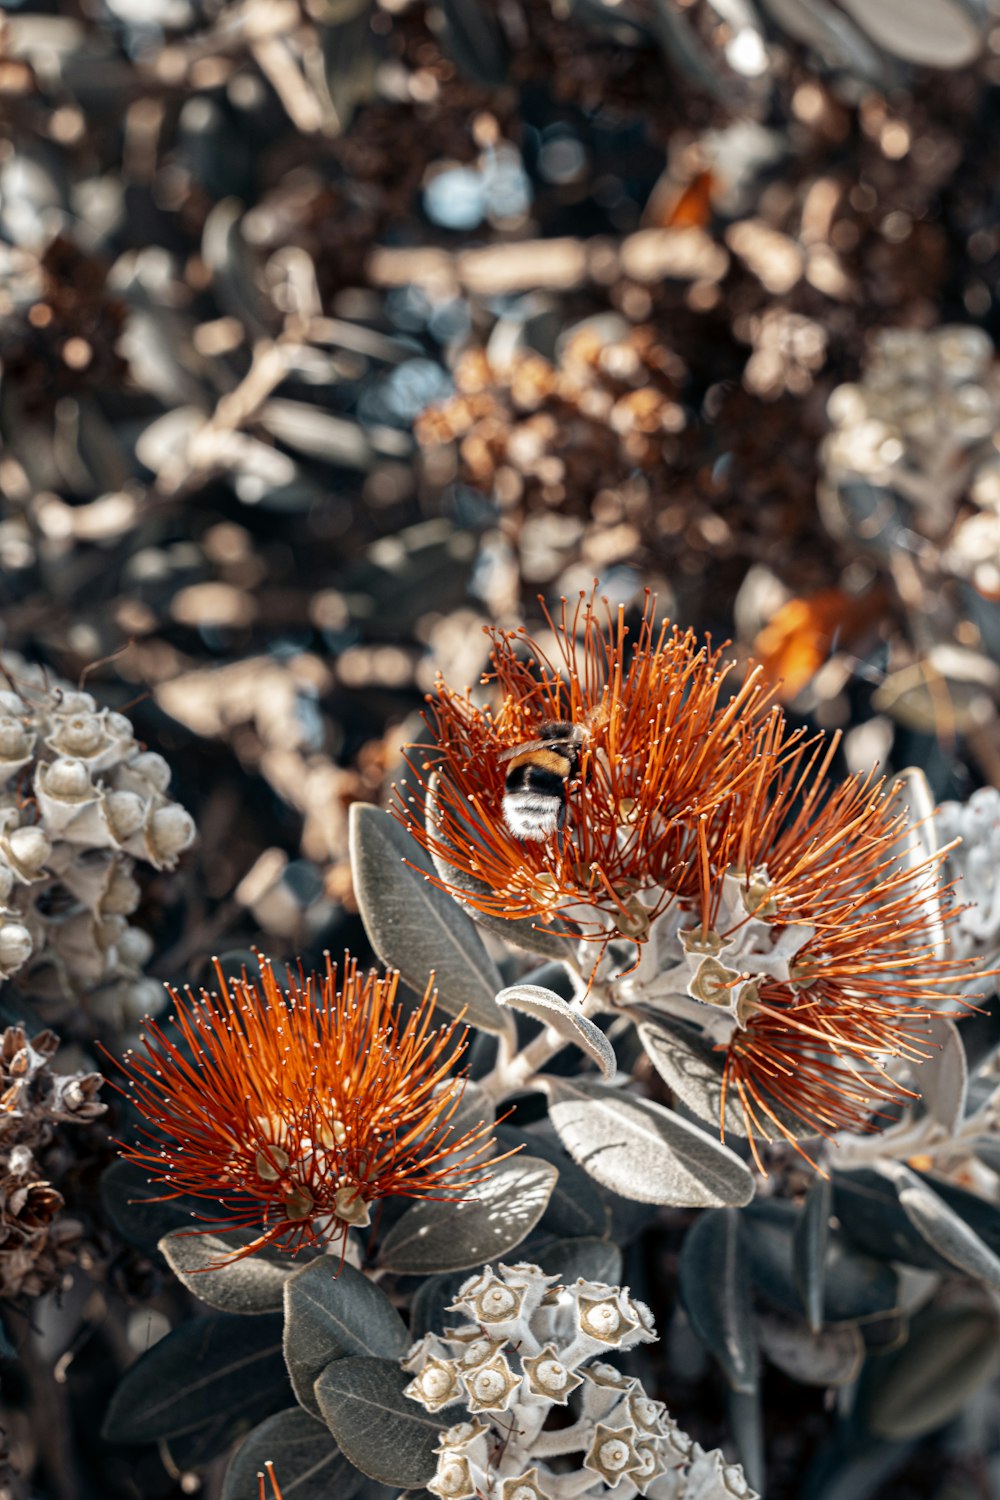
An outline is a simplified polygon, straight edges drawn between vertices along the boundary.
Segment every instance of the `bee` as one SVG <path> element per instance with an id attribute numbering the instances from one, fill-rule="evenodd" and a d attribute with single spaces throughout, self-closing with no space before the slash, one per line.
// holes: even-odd
<path id="1" fill-rule="evenodd" d="M 524 841 L 542 841 L 556 834 L 565 821 L 567 784 L 577 773 L 581 752 L 590 735 L 589 726 L 564 720 L 548 720 L 539 725 L 538 738 L 510 748 L 500 756 L 500 760 L 508 762 L 502 806 L 504 819 L 514 836 Z"/>

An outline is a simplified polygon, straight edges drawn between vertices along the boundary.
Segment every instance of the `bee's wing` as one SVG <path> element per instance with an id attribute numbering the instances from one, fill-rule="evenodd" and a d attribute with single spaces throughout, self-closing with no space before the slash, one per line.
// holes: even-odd
<path id="1" fill-rule="evenodd" d="M 553 742 L 539 739 L 522 743 L 508 748 L 499 754 L 498 759 L 501 763 L 523 753 L 529 753 L 550 747 Z"/>

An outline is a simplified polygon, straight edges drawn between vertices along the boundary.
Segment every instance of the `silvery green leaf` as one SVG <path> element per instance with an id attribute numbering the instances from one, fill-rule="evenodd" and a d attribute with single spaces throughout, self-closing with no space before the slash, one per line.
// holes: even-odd
<path id="1" fill-rule="evenodd" d="M 900 799 L 907 809 L 910 822 L 901 835 L 900 863 L 903 868 L 917 872 L 938 850 L 938 837 L 934 816 L 936 804 L 925 774 L 919 767 L 910 766 L 901 771 L 896 779 L 901 784 Z M 946 930 L 943 924 L 941 895 L 936 888 L 937 877 L 932 873 L 929 881 L 925 871 L 919 887 L 914 887 L 913 896 L 923 907 L 927 917 L 927 935 L 933 943 L 936 957 L 946 957 Z"/>
<path id="2" fill-rule="evenodd" d="M 929 1114 L 952 1135 L 964 1119 L 968 1084 L 968 1070 L 966 1054 L 958 1028 L 954 1022 L 941 1017 L 930 1017 L 927 1023 L 928 1045 L 934 1049 L 930 1057 L 915 1070 L 915 1080 Z"/>
<path id="3" fill-rule="evenodd" d="M 283 1498 L 298 1500 L 352 1500 L 363 1483 L 363 1477 L 341 1453 L 325 1425 L 297 1406 L 271 1416 L 253 1430 L 240 1446 L 229 1465 L 223 1483 L 222 1500 L 251 1500 L 257 1491 L 257 1475 L 270 1460 L 279 1479 Z"/>
<path id="4" fill-rule="evenodd" d="M 225 1312 L 251 1314 L 281 1311 L 284 1285 L 293 1270 L 292 1258 L 284 1254 L 280 1260 L 260 1254 L 220 1264 L 260 1236 L 257 1231 L 240 1229 L 218 1233 L 192 1233 L 188 1230 L 173 1231 L 160 1239 L 158 1247 L 173 1272 L 192 1293 L 210 1306 Z"/>
<path id="5" fill-rule="evenodd" d="M 793 1246 L 797 1211 L 792 1203 L 774 1199 L 757 1199 L 742 1218 L 749 1274 L 757 1287 L 773 1306 L 800 1318 L 805 1312 L 796 1283 Z M 885 1260 L 866 1255 L 841 1234 L 831 1231 L 827 1254 L 823 1316 L 824 1323 L 855 1322 L 895 1310 L 899 1297 L 898 1278 Z"/>
<path id="6" fill-rule="evenodd" d="M 618 1068 L 614 1051 L 602 1030 L 593 1022 L 552 990 L 536 985 L 521 983 L 502 989 L 496 996 L 497 1005 L 510 1007 L 543 1023 L 565 1040 L 576 1046 L 594 1061 L 606 1079 L 613 1078 Z"/>
<path id="7" fill-rule="evenodd" d="M 211 1428 L 214 1436 L 213 1453 L 223 1451 L 240 1430 L 245 1430 L 287 1403 L 288 1387 L 281 1355 L 281 1318 L 268 1314 L 253 1318 L 214 1312 L 179 1325 L 131 1365 L 110 1400 L 102 1431 L 109 1442 L 144 1443 L 196 1434 L 202 1429 Z"/>
<path id="8" fill-rule="evenodd" d="M 691 1028 L 666 1017 L 658 1016 L 656 1020 L 643 1021 L 638 1027 L 639 1036 L 650 1060 L 660 1075 L 685 1106 L 717 1131 L 720 1119 L 724 1055 Z M 726 1097 L 724 1121 L 726 1135 L 744 1139 L 747 1135 L 747 1124 L 734 1089 L 729 1089 Z M 800 1119 L 781 1107 L 776 1100 L 768 1100 L 769 1107 L 794 1138 L 804 1139 L 815 1133 Z M 766 1098 L 767 1088 L 761 1085 L 761 1092 Z"/>
<path id="9" fill-rule="evenodd" d="M 565 962 L 572 953 L 572 935 L 560 936 L 558 923 L 547 926 L 532 918 L 500 918 L 481 911 L 472 903 L 462 902 L 459 894 L 456 899 L 478 925 L 520 948 L 553 960 Z M 431 856 L 434 868 L 439 878 L 451 888 L 475 898 L 491 894 L 490 887 L 466 871 L 447 861 L 435 851 Z M 441 777 L 433 771 L 428 778 L 425 799 L 426 825 L 438 840 L 447 842 L 441 823 L 438 806 L 438 791 Z"/>
<path id="10" fill-rule="evenodd" d="M 996 1290 L 1000 1290 L 1000 1259 L 968 1224 L 925 1182 L 901 1162 L 883 1161 L 875 1169 L 891 1181 L 897 1189 L 900 1203 L 910 1221 L 935 1251 L 960 1270 Z"/>
<path id="11" fill-rule="evenodd" d="M 920 1437 L 950 1422 L 1000 1368 L 1000 1323 L 995 1310 L 985 1302 L 974 1305 L 931 1307 L 914 1318 L 906 1344 L 897 1351 L 882 1357 L 872 1368 L 865 1401 L 868 1426 L 879 1437 L 900 1441 Z"/>
<path id="12" fill-rule="evenodd" d="M 766 1475 L 765 1464 L 762 1401 L 760 1389 L 745 1391 L 729 1387 L 726 1393 L 728 1421 L 746 1479 L 754 1494 L 764 1494 Z M 701 1488 L 694 1488 L 694 1495 L 701 1500 L 727 1500 L 727 1487 L 719 1474 L 714 1489 L 706 1494 Z M 691 1495 L 691 1486 L 685 1484 L 685 1495 Z"/>
<path id="13" fill-rule="evenodd" d="M 570 1158 L 557 1140 L 536 1130 L 522 1130 L 503 1122 L 496 1129 L 498 1145 L 503 1151 L 519 1146 L 528 1154 L 548 1162 L 557 1169 L 558 1176 L 540 1226 L 541 1230 L 558 1238 L 602 1237 L 608 1229 L 608 1215 L 597 1187 L 592 1178 Z"/>
<path id="14" fill-rule="evenodd" d="M 342 1451 L 361 1472 L 378 1481 L 406 1489 L 422 1487 L 434 1476 L 436 1465 L 435 1450 L 441 1431 L 458 1419 L 459 1407 L 432 1414 L 402 1393 L 412 1377 L 401 1369 L 397 1361 L 359 1356 L 336 1360 L 323 1371 L 315 1383 L 315 1396 L 323 1417 Z"/>
<path id="15" fill-rule="evenodd" d="M 548 1274 L 558 1274 L 565 1284 L 572 1284 L 577 1278 L 614 1285 L 620 1283 L 622 1271 L 622 1252 L 614 1242 L 598 1237 L 580 1237 L 532 1242 L 531 1257 Z"/>
<path id="16" fill-rule="evenodd" d="M 639 1037 L 653 1066 L 681 1102 L 702 1120 L 718 1129 L 724 1057 L 694 1030 L 665 1018 L 647 1021 L 637 1026 Z M 746 1123 L 734 1094 L 731 1090 L 727 1097 L 725 1111 L 725 1130 L 741 1138 L 746 1137 Z"/>
<path id="17" fill-rule="evenodd" d="M 819 1332 L 805 1328 L 801 1322 L 774 1312 L 758 1312 L 755 1324 L 761 1348 L 766 1358 L 791 1378 L 805 1384 L 824 1387 L 848 1385 L 858 1378 L 865 1356 L 866 1344 L 856 1324 L 841 1324 Z"/>
<path id="18" fill-rule="evenodd" d="M 830 1179 L 817 1176 L 809 1188 L 803 1209 L 796 1221 L 793 1233 L 793 1255 L 795 1279 L 805 1310 L 810 1329 L 815 1335 L 822 1329 L 827 1258 L 830 1240 L 830 1220 L 832 1208 L 832 1183 Z"/>
<path id="19" fill-rule="evenodd" d="M 415 1342 L 431 1331 L 442 1334 L 445 1324 L 453 1323 L 454 1315 L 447 1311 L 448 1305 L 454 1301 L 462 1284 L 468 1279 L 468 1272 L 464 1270 L 422 1278 L 414 1294 L 410 1310 L 411 1339 Z"/>
<path id="20" fill-rule="evenodd" d="M 886 67 L 878 52 L 846 16 L 827 0 L 761 0 L 764 11 L 795 39 L 812 48 L 828 67 L 849 70 L 857 76 L 872 82 L 881 82 L 885 79 Z"/>
<path id="21" fill-rule="evenodd" d="M 160 1239 L 178 1227 L 195 1227 L 195 1213 L 204 1212 L 204 1203 L 188 1196 L 164 1199 L 162 1185 L 149 1180 L 147 1173 L 132 1163 L 121 1159 L 112 1163 L 102 1175 L 99 1188 L 102 1206 L 117 1231 L 125 1241 L 155 1256 Z"/>
<path id="22" fill-rule="evenodd" d="M 550 1120 L 569 1154 L 598 1181 L 618 1193 L 642 1202 L 694 1207 L 735 1206 L 749 1202 L 754 1192 L 753 1177 L 745 1164 L 736 1154 L 672 1112 L 651 1101 L 592 1082 L 546 1077 Z"/>
<path id="23" fill-rule="evenodd" d="M 988 8 L 977 0 L 880 0 L 876 6 L 861 0 L 840 0 L 844 7 L 880 47 L 909 63 L 938 68 L 958 69 L 969 65 L 981 52 L 990 16 Z"/>
<path id="24" fill-rule="evenodd" d="M 834 1172 L 834 1212 L 851 1240 L 870 1255 L 930 1271 L 949 1272 L 953 1269 L 947 1260 L 936 1253 L 912 1223 L 900 1203 L 893 1183 L 872 1168 Z"/>
<path id="25" fill-rule="evenodd" d="M 556 1168 L 541 1159 L 520 1155 L 498 1164 L 461 1202 L 444 1205 L 438 1202 L 417 1203 L 403 1214 L 385 1237 L 379 1257 L 379 1268 L 403 1274 L 427 1275 L 476 1267 L 512 1251 L 540 1220 L 549 1201 L 558 1175 Z"/>
<path id="26" fill-rule="evenodd" d="M 393 818 L 373 805 L 357 803 L 350 809 L 350 852 L 358 904 L 371 944 L 384 964 L 398 969 L 411 986 L 422 993 L 431 970 L 435 972 L 439 1005 L 452 1016 L 465 1009 L 468 1021 L 486 1032 L 501 1033 L 509 1023 L 493 998 L 504 982 L 472 922 L 454 900 L 418 872 L 432 870 L 426 856 L 413 839 Z"/>
<path id="27" fill-rule="evenodd" d="M 408 1347 L 409 1338 L 405 1324 L 381 1288 L 346 1262 L 338 1271 L 338 1261 L 332 1257 L 321 1257 L 289 1279 L 284 1290 L 285 1315 L 283 1341 L 285 1360 L 295 1396 L 307 1410 L 319 1414 L 313 1388 L 318 1375 L 332 1360 L 349 1355 L 365 1355 L 397 1359 Z"/>
<path id="28" fill-rule="evenodd" d="M 732 1389 L 752 1394 L 757 1389 L 759 1364 L 741 1230 L 741 1215 L 734 1209 L 716 1209 L 701 1215 L 685 1236 L 679 1264 L 679 1286 L 682 1303 L 698 1336 L 719 1362 Z"/>

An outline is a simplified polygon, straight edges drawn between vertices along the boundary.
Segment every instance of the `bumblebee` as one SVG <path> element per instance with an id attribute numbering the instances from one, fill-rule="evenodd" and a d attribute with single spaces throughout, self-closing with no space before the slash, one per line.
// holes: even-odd
<path id="1" fill-rule="evenodd" d="M 554 835 L 565 822 L 567 784 L 577 772 L 581 751 L 590 734 L 584 725 L 568 721 L 552 720 L 540 724 L 537 739 L 510 748 L 501 755 L 500 760 L 508 762 L 502 806 L 505 822 L 514 836 L 524 841 L 542 841 Z"/>

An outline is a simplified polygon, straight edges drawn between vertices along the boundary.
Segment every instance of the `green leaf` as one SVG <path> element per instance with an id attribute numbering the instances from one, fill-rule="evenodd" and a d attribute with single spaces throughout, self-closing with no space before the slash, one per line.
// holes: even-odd
<path id="1" fill-rule="evenodd" d="M 192 1233 L 188 1230 L 173 1231 L 161 1239 L 158 1247 L 174 1274 L 193 1294 L 212 1307 L 225 1312 L 248 1314 L 260 1314 L 282 1310 L 284 1284 L 293 1271 L 292 1257 L 285 1255 L 280 1260 L 259 1253 L 224 1265 L 218 1263 L 253 1241 L 258 1235 L 257 1231 L 240 1229 L 221 1233 Z"/>
<path id="2" fill-rule="evenodd" d="M 968 1069 L 965 1051 L 958 1028 L 954 1022 L 941 1017 L 931 1017 L 925 1026 L 930 1033 L 928 1043 L 935 1049 L 930 1057 L 914 1071 L 914 1080 L 929 1115 L 941 1124 L 949 1134 L 956 1130 L 964 1118 L 968 1085 Z"/>
<path id="3" fill-rule="evenodd" d="M 761 1394 L 757 1387 L 752 1391 L 743 1391 L 730 1387 L 727 1393 L 727 1407 L 729 1423 L 747 1481 L 758 1494 L 764 1494 L 766 1477 L 764 1453 L 763 1420 Z M 716 1487 L 716 1494 L 725 1494 L 727 1487 L 723 1484 Z"/>
<path id="4" fill-rule="evenodd" d="M 230 1413 L 241 1430 L 247 1430 L 288 1402 L 289 1386 L 281 1354 L 282 1319 L 273 1315 L 245 1317 L 224 1313 L 212 1313 L 183 1324 L 162 1339 L 130 1367 L 112 1397 L 103 1428 L 104 1437 L 113 1442 L 141 1443 L 195 1433 Z"/>
<path id="5" fill-rule="evenodd" d="M 581 1050 L 596 1063 L 605 1079 L 613 1078 L 618 1068 L 613 1048 L 602 1030 L 552 990 L 533 984 L 519 983 L 499 991 L 496 997 L 497 1005 L 510 1007 L 539 1021 L 563 1039 Z"/>
<path id="6" fill-rule="evenodd" d="M 718 1129 L 724 1059 L 713 1047 L 690 1028 L 666 1019 L 641 1023 L 637 1029 L 644 1049 L 657 1072 L 680 1102 L 699 1118 Z M 731 1090 L 726 1099 L 725 1130 L 741 1138 L 746 1137 L 746 1122 Z"/>
<path id="7" fill-rule="evenodd" d="M 832 1199 L 832 1184 L 830 1179 L 817 1176 L 809 1188 L 804 1207 L 795 1224 L 793 1235 L 793 1256 L 795 1280 L 811 1330 L 816 1334 L 822 1328 L 827 1257 L 830 1239 L 830 1223 Z"/>
<path id="8" fill-rule="evenodd" d="M 615 1285 L 620 1283 L 623 1263 L 622 1252 L 616 1244 L 606 1239 L 594 1237 L 583 1237 L 540 1241 L 532 1244 L 531 1257 L 548 1274 L 557 1274 L 569 1286 L 578 1279 Z"/>
<path id="9" fill-rule="evenodd" d="M 589 1081 L 546 1077 L 551 1122 L 570 1155 L 597 1181 L 619 1193 L 642 1202 L 689 1207 L 737 1206 L 749 1202 L 754 1192 L 753 1174 L 735 1153 L 671 1111 L 651 1101 Z"/>
<path id="10" fill-rule="evenodd" d="M 284 1288 L 285 1320 L 283 1342 L 286 1365 L 296 1397 L 306 1410 L 319 1414 L 313 1387 L 318 1375 L 331 1361 L 347 1355 L 365 1355 L 398 1359 L 411 1342 L 405 1324 L 382 1289 L 346 1262 L 338 1273 L 336 1259 L 324 1256 L 289 1278 Z"/>
<path id="11" fill-rule="evenodd" d="M 272 1462 L 285 1500 L 351 1500 L 363 1484 L 363 1477 L 340 1452 L 324 1424 L 296 1407 L 276 1413 L 252 1431 L 237 1451 L 229 1465 L 223 1483 L 222 1500 L 255 1500 L 257 1493 L 257 1475 L 268 1460 Z"/>
<path id="12" fill-rule="evenodd" d="M 653 1066 L 681 1102 L 718 1133 L 722 1098 L 723 1054 L 691 1028 L 670 1019 L 659 1017 L 654 1021 L 644 1021 L 638 1027 L 639 1037 Z M 806 1138 L 815 1133 L 800 1119 L 790 1113 L 769 1096 L 765 1086 L 761 1085 L 761 1092 L 772 1112 L 795 1139 Z M 729 1090 L 726 1097 L 724 1120 L 725 1133 L 743 1140 L 747 1135 L 747 1124 L 734 1090 Z"/>
<path id="13" fill-rule="evenodd" d="M 757 1390 L 759 1363 L 739 1213 L 732 1209 L 718 1209 L 702 1214 L 685 1236 L 679 1264 L 679 1286 L 682 1303 L 698 1336 L 720 1364 L 732 1389 L 750 1394 Z"/>
<path id="14" fill-rule="evenodd" d="M 424 1275 L 476 1267 L 507 1254 L 520 1243 L 542 1217 L 557 1179 L 557 1169 L 542 1159 L 520 1155 L 497 1165 L 463 1202 L 448 1205 L 434 1202 L 418 1203 L 402 1215 L 386 1236 L 379 1258 L 379 1267 L 399 1273 Z"/>
<path id="15" fill-rule="evenodd" d="M 594 1180 L 572 1160 L 557 1140 L 533 1130 L 524 1130 L 502 1123 L 496 1130 L 497 1143 L 503 1151 L 520 1145 L 526 1154 L 547 1161 L 558 1170 L 558 1178 L 540 1224 L 540 1230 L 559 1238 L 602 1237 L 608 1229 L 608 1215 Z"/>
<path id="16" fill-rule="evenodd" d="M 159 1241 L 170 1232 L 180 1227 L 192 1228 L 196 1213 L 206 1216 L 206 1203 L 188 1196 L 157 1201 L 167 1190 L 162 1183 L 151 1183 L 147 1172 L 130 1162 L 119 1159 L 103 1173 L 100 1183 L 100 1194 L 103 1208 L 123 1240 L 156 1257 Z"/>
<path id="17" fill-rule="evenodd" d="M 817 1332 L 806 1327 L 800 1322 L 776 1312 L 756 1313 L 755 1325 L 762 1350 L 769 1361 L 791 1378 L 804 1384 L 824 1387 L 849 1385 L 858 1378 L 865 1356 L 866 1345 L 857 1325 L 845 1323 Z"/>
<path id="18" fill-rule="evenodd" d="M 410 1310 L 411 1339 L 416 1343 L 428 1332 L 442 1333 L 445 1325 L 453 1323 L 454 1315 L 447 1312 L 448 1305 L 454 1301 L 462 1284 L 468 1279 L 468 1271 L 461 1271 L 423 1278 L 414 1295 Z"/>
<path id="19" fill-rule="evenodd" d="M 910 1221 L 932 1248 L 955 1267 L 996 1290 L 1000 1290 L 1000 1259 L 969 1226 L 936 1192 L 901 1162 L 888 1161 L 879 1163 L 877 1170 L 895 1184 L 900 1203 Z"/>
<path id="20" fill-rule="evenodd" d="M 967 1401 L 1000 1370 L 1000 1322 L 994 1309 L 985 1303 L 965 1306 L 931 1307 L 914 1318 L 907 1343 L 895 1353 L 882 1356 L 871 1368 L 865 1396 L 865 1409 L 870 1429 L 879 1437 L 900 1441 L 920 1437 L 950 1422 L 966 1405 Z"/>
<path id="21" fill-rule="evenodd" d="M 488 1032 L 500 1033 L 509 1027 L 509 1020 L 496 1005 L 494 996 L 503 985 L 502 976 L 485 949 L 473 922 L 455 901 L 419 872 L 433 869 L 419 845 L 391 816 L 370 804 L 355 803 L 350 810 L 350 851 L 357 899 L 368 936 L 379 958 L 389 967 L 398 968 L 404 979 L 421 994 L 431 971 L 435 972 L 439 1006 L 452 1016 L 465 1009 L 468 1022 Z"/>
<path id="22" fill-rule="evenodd" d="M 322 1414 L 343 1453 L 369 1478 L 407 1489 L 423 1486 L 433 1477 L 436 1467 L 435 1449 L 441 1431 L 456 1421 L 456 1407 L 432 1414 L 402 1393 L 412 1378 L 394 1361 L 364 1357 L 349 1357 L 332 1362 L 316 1380 L 315 1393 Z"/>
<path id="23" fill-rule="evenodd" d="M 863 1250 L 886 1261 L 896 1260 L 922 1269 L 951 1272 L 951 1264 L 943 1257 L 935 1253 L 908 1217 L 900 1202 L 894 1185 L 871 1168 L 833 1173 L 834 1212 L 849 1237 Z"/>
<path id="24" fill-rule="evenodd" d="M 842 1235 L 831 1231 L 828 1245 L 824 1283 L 823 1323 L 853 1322 L 895 1311 L 898 1300 L 898 1279 L 887 1262 L 864 1254 Z M 754 1283 L 774 1306 L 801 1317 L 805 1311 L 796 1282 L 793 1246 L 797 1212 L 792 1204 L 775 1200 L 758 1200 L 745 1211 L 744 1230 L 748 1267 Z"/>

